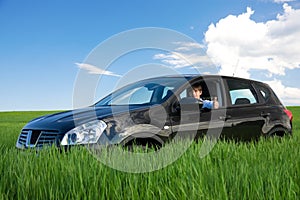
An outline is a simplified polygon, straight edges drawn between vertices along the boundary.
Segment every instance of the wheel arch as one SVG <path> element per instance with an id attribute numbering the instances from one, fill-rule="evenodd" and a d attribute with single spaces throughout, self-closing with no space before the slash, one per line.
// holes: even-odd
<path id="1" fill-rule="evenodd" d="M 282 137 L 286 135 L 290 135 L 290 136 L 292 135 L 292 131 L 285 127 L 281 125 L 277 125 L 273 127 L 266 135 L 267 137 L 271 137 L 276 136 Z"/>
<path id="2" fill-rule="evenodd" d="M 139 132 L 141 133 L 137 133 L 130 135 L 124 139 L 122 140 L 121 145 L 124 147 L 129 146 L 134 144 L 144 146 L 148 145 L 149 146 L 155 146 L 162 147 L 162 146 L 165 142 L 162 138 L 155 134 L 148 132 Z"/>

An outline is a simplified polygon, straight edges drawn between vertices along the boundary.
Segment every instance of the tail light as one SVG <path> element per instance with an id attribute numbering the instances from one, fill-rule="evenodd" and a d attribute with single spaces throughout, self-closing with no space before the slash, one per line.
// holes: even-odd
<path id="1" fill-rule="evenodd" d="M 286 109 L 284 109 L 284 111 L 287 115 L 289 118 L 291 122 L 293 118 L 292 112 L 290 110 Z"/>

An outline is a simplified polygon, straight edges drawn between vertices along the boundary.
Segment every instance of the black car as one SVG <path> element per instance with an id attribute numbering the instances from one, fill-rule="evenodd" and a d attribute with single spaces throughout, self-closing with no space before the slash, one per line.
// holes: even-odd
<path id="1" fill-rule="evenodd" d="M 40 117 L 29 122 L 22 130 L 15 146 L 20 149 L 29 148 L 40 148 L 46 145 L 66 146 L 88 144 L 111 145 L 117 144 L 127 146 L 135 142 L 142 145 L 149 144 L 162 145 L 177 135 L 186 136 L 191 136 L 196 139 L 214 130 L 220 133 L 220 137 L 225 138 L 243 140 L 257 139 L 261 136 L 282 136 L 286 134 L 292 135 L 292 113 L 286 109 L 269 86 L 263 82 L 233 77 L 210 75 L 187 75 L 181 76 L 173 76 L 152 78 L 133 83 L 115 91 L 88 108 L 68 111 Z M 200 84 L 202 88 L 201 101 L 191 97 L 191 88 L 195 83 Z M 206 108 L 202 102 L 217 98 L 218 108 Z"/>

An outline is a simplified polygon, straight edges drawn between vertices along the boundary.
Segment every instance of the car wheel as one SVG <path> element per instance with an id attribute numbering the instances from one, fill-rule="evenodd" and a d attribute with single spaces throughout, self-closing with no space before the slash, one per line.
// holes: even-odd
<path id="1" fill-rule="evenodd" d="M 274 128 L 270 131 L 269 132 L 267 135 L 267 137 L 280 137 L 287 136 L 291 136 L 291 132 L 290 134 L 289 132 L 286 128 L 280 127 L 276 127 Z"/>

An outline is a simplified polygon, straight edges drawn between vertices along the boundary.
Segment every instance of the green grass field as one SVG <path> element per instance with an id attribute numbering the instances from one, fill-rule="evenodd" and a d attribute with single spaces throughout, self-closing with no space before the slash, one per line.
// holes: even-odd
<path id="1" fill-rule="evenodd" d="M 263 139 L 255 143 L 239 143 L 219 141 L 207 157 L 200 159 L 199 155 L 201 143 L 193 144 L 184 155 L 172 164 L 160 170 L 148 173 L 136 174 L 121 172 L 110 168 L 98 161 L 84 148 L 75 148 L 69 153 L 61 153 L 54 148 L 41 151 L 37 154 L 29 151 L 19 151 L 14 147 L 21 128 L 31 119 L 52 112 L 0 112 L 0 180 L 0 199 L 137 199 L 300 199 L 300 107 L 289 107 L 294 116 L 293 132 L 295 136 L 291 137 Z"/>

